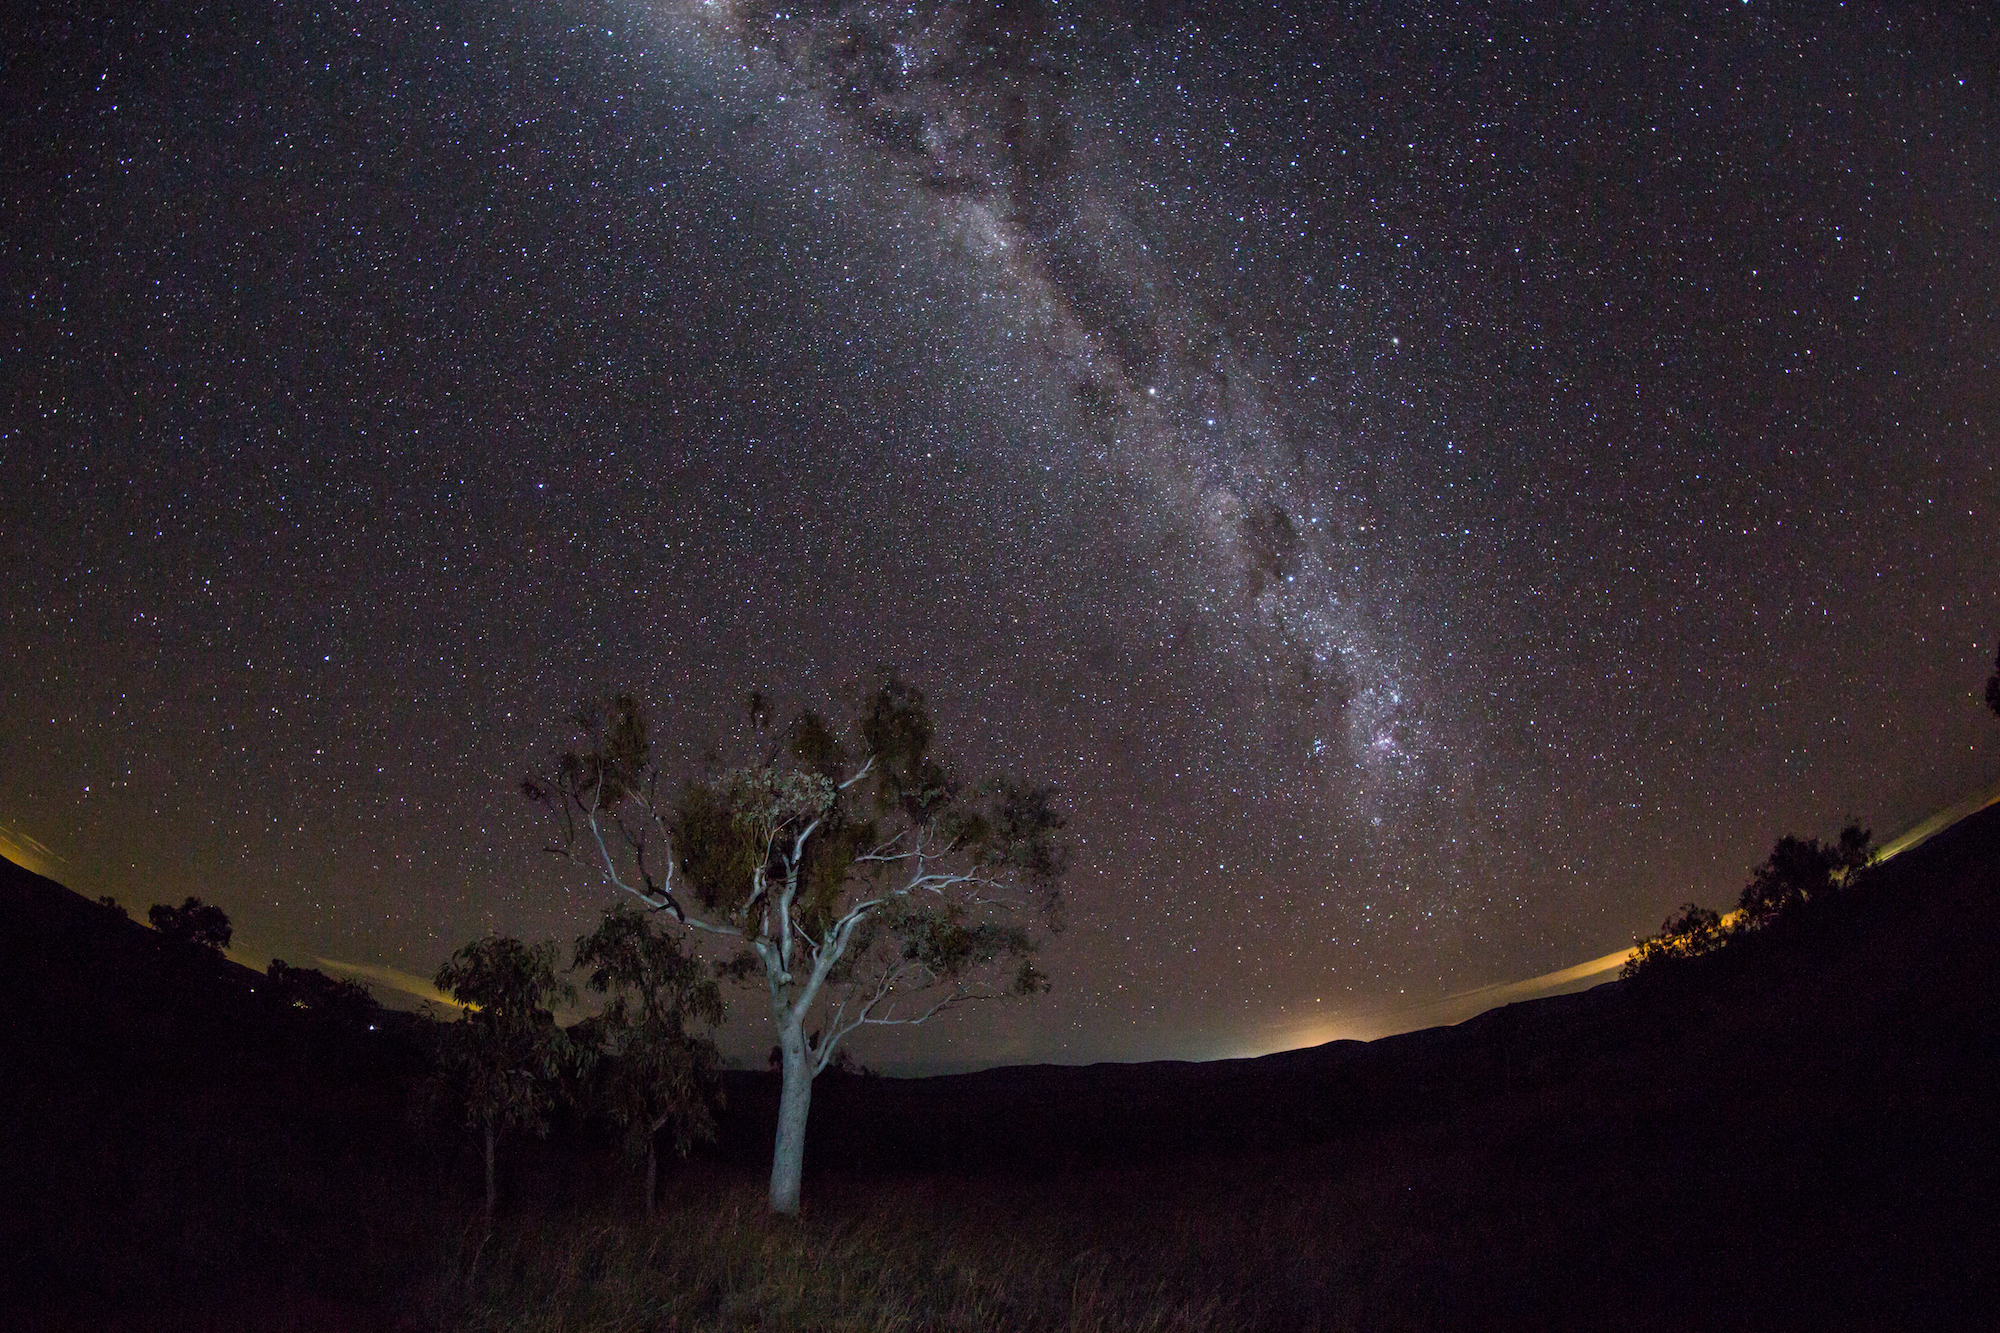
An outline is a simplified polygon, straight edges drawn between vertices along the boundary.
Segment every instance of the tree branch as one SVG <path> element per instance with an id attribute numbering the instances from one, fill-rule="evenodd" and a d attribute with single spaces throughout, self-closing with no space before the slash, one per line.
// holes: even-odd
<path id="1" fill-rule="evenodd" d="M 943 999 L 920 1015 L 906 1018 L 865 1018 L 860 1021 L 870 1025 L 897 1026 L 922 1024 L 948 1008 L 964 1002 L 1005 998 L 1003 994 L 996 992 L 959 991 Z"/>
<path id="2" fill-rule="evenodd" d="M 599 805 L 595 797 L 602 787 L 601 778 L 593 791 L 593 802 L 584 815 L 600 853 L 606 878 L 617 889 L 637 898 L 651 908 L 671 910 L 679 921 L 709 933 L 740 938 L 744 936 L 742 929 L 723 923 L 713 923 L 685 911 L 671 890 L 676 863 L 669 853 L 667 884 L 665 891 L 654 895 L 629 885 L 618 872 L 616 859 L 610 851 L 599 821 Z M 627 835 L 628 846 L 633 840 Z"/>

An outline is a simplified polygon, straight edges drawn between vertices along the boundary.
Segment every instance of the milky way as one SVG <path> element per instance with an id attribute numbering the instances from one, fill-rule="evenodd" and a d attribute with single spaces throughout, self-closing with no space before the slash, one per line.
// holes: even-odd
<path id="1" fill-rule="evenodd" d="M 1127 521 L 1193 614 L 1213 624 L 1204 640 L 1229 653 L 1242 684 L 1284 718 L 1285 767 L 1307 763 L 1357 811 L 1378 811 L 1424 780 L 1422 729 L 1393 656 L 1372 633 L 1356 577 L 1361 554 L 1346 530 L 1355 521 L 1339 491 L 1339 441 L 1308 438 L 1286 411 L 1279 370 L 1252 362 L 1183 282 L 1146 219 L 1145 140 L 1136 106 L 1118 101 L 1121 84 L 1145 85 L 1154 34 L 1102 13 L 1080 22 L 1033 5 L 696 5 L 694 39 L 716 40 L 781 100 L 788 94 L 827 114 L 842 130 L 848 151 L 878 158 L 927 199 L 931 218 L 1008 293 L 1036 372 L 1066 386 L 1095 462 L 1137 482 L 1154 509 Z"/>
<path id="2" fill-rule="evenodd" d="M 1688 899 L 1721 904 L 1780 832 L 1828 833 L 1851 812 L 1887 832 L 1993 779 L 2000 736 L 1976 698 L 2000 630 L 1999 118 L 1991 15 L 1903 6 L 1724 4 L 1635 17 L 1627 5 L 577 3 L 414 7 L 31 6 L 0 108 L 17 151 L 0 183 L 0 553 L 14 590 L 0 611 L 0 839 L 94 896 L 221 902 L 252 953 L 424 975 L 481 930 L 570 939 L 589 927 L 602 887 L 553 866 L 515 786 L 562 742 L 562 718 L 587 692 L 635 688 L 690 766 L 729 731 L 745 688 L 831 709 L 876 662 L 897 662 L 932 694 L 946 744 L 969 776 L 1000 768 L 1059 785 L 1072 818 L 1071 928 L 1048 949 L 1046 1000 L 968 1015 L 860 1057 L 887 1066 L 1226 1054 L 1376 1030 L 1438 998 L 1603 956 Z M 742 1020 L 724 1037 L 753 1056 L 761 1035 Z"/>

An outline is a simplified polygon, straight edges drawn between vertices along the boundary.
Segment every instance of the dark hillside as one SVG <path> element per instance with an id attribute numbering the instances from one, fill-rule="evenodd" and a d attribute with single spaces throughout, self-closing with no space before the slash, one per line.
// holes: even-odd
<path id="1" fill-rule="evenodd" d="M 1763 1098 L 1807 1094 L 1824 1107 L 1968 1114 L 1995 1077 L 1992 984 L 2000 975 L 2000 806 L 1995 806 L 1883 866 L 1877 882 L 1780 929 L 1657 977 L 1496 1009 L 1457 1026 L 1225 1062 L 1013 1067 L 923 1080 L 828 1074 L 814 1093 L 815 1161 L 825 1167 L 1068 1169 L 1080 1163 L 1124 1164 L 1195 1151 L 1296 1147 L 1372 1127 L 1421 1125 L 1465 1116 L 1518 1113 L 1525 1101 L 1565 1098 L 1569 1112 L 1644 1120 L 1753 1107 Z M 752 1155 L 768 1145 L 766 1125 L 777 1092 L 773 1075 L 733 1075 L 731 1142 Z"/>
<path id="2" fill-rule="evenodd" d="M 1370 1322 L 1409 1327 L 1579 1323 L 1653 1327 L 1988 1327 L 2000 1308 L 2000 1050 L 1993 985 L 2000 976 L 2000 807 L 1991 808 L 1883 867 L 1874 883 L 1780 928 L 1665 974 L 1497 1010 L 1454 1027 L 1215 1064 L 1022 1068 L 918 1081 L 839 1076 L 815 1096 L 815 1167 L 821 1179 L 958 1171 L 1071 1178 L 1115 1173 L 1138 1200 L 1185 1191 L 1194 1178 L 1285 1181 L 1303 1192 L 1356 1189 L 1356 1164 L 1406 1180 L 1381 1205 L 1412 1236 Z M 734 1088 L 732 1146 L 749 1160 L 768 1139 L 770 1081 L 745 1074 Z M 1435 1296 L 1409 1305 L 1409 1282 Z"/>
<path id="3" fill-rule="evenodd" d="M 354 1259 L 408 1246 L 397 1222 L 367 1202 L 387 1171 L 408 1172 L 402 1104 L 417 1049 L 393 1018 L 375 1031 L 316 1020 L 278 999 L 261 975 L 200 947 L 170 940 L 48 880 L 0 860 L 0 1121 L 8 1138 L 0 1157 L 0 1311 L 87 1326 L 121 1311 L 258 1308 L 269 1293 L 311 1290 L 332 1299 L 365 1298 L 378 1267 L 357 1271 Z"/>

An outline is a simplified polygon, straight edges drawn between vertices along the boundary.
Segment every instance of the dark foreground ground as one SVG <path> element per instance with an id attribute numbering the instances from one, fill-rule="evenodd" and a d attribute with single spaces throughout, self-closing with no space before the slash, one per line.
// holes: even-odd
<path id="1" fill-rule="evenodd" d="M 1009 1069 L 928 1081 L 828 1075 L 817 1090 L 805 1218 L 778 1224 L 760 1209 L 774 1087 L 760 1075 L 734 1075 L 723 1143 L 669 1175 L 656 1221 L 642 1220 L 630 1171 L 586 1124 L 510 1151 L 503 1223 L 483 1244 L 468 1145 L 413 1129 L 404 1106 L 421 1058 L 413 1032 L 316 1025 L 254 990 L 257 975 L 189 953 L 24 871 L 0 870 L 0 1328 L 861 1329 L 1989 1328 L 2000 1324 L 2000 1082 L 1993 987 L 2000 974 L 2000 809 L 1991 809 L 1895 861 L 1878 882 L 1795 924 L 1659 978 L 1500 1010 L 1454 1028 L 1221 1064 Z"/>

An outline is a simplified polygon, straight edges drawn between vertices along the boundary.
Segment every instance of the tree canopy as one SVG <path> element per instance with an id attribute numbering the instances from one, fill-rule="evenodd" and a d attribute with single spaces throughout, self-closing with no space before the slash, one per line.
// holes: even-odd
<path id="1" fill-rule="evenodd" d="M 1848 823 L 1833 842 L 1822 842 L 1818 837 L 1781 836 L 1764 862 L 1753 868 L 1751 878 L 1739 898 L 1742 926 L 1747 929 L 1765 928 L 1792 911 L 1843 886 L 1852 874 L 1866 866 L 1873 856 L 1871 833 L 1856 822 Z"/>
<path id="2" fill-rule="evenodd" d="M 525 782 L 525 794 L 553 810 L 559 832 L 554 851 L 589 862 L 615 890 L 738 952 L 722 964 L 723 975 L 744 981 L 762 975 L 777 1030 L 783 1086 L 772 1186 L 773 1208 L 796 1212 L 810 1080 L 835 1061 L 844 1039 L 863 1027 L 917 1024 L 973 999 L 1038 993 L 1048 984 L 1033 962 L 1039 929 L 1059 928 L 1065 856 L 1055 837 L 1065 822 L 1049 789 L 1003 778 L 968 786 L 933 749 L 934 721 L 922 692 L 886 671 L 843 731 L 812 710 L 773 731 L 769 701 L 760 693 L 749 698 L 753 751 L 740 762 L 696 774 L 675 773 L 656 755 L 645 712 L 633 695 L 619 695 L 585 708 L 573 718 L 582 743 L 561 755 L 550 778 Z"/>
<path id="3" fill-rule="evenodd" d="M 653 916 L 628 902 L 608 908 L 596 931 L 576 942 L 574 969 L 586 972 L 585 989 L 609 998 L 604 1010 L 588 1026 L 605 1057 L 598 1065 L 594 1099 L 624 1132 L 627 1152 L 645 1162 L 645 1207 L 651 1216 L 657 1183 L 659 1137 L 667 1135 L 676 1154 L 685 1158 L 695 1142 L 715 1138 L 714 1106 L 720 1099 L 720 1057 L 713 1041 L 692 1028 L 720 1023 L 725 1015 L 721 992 L 710 969 L 684 949 L 678 932 L 660 929 Z"/>
<path id="4" fill-rule="evenodd" d="M 461 1020 L 443 1028 L 433 1090 L 458 1112 L 463 1124 L 483 1136 L 486 1183 L 486 1215 L 490 1221 L 496 1200 L 495 1151 L 502 1134 L 523 1129 L 546 1134 L 566 1063 L 575 1056 L 575 1047 L 557 1025 L 550 1005 L 574 996 L 574 989 L 555 975 L 556 947 L 552 942 L 532 946 L 510 936 L 491 935 L 460 948 L 435 976 L 435 984 L 465 1007 Z"/>
<path id="5" fill-rule="evenodd" d="M 1727 916 L 1689 901 L 1664 921 L 1658 934 L 1636 939 L 1619 975 L 1627 979 L 1654 973 L 1663 966 L 1714 952 L 1750 934 L 1790 919 L 1853 884 L 1876 857 L 1871 832 L 1851 820 L 1831 842 L 1789 834 L 1780 838 L 1764 861 L 1753 867 L 1736 909 Z"/>
<path id="6" fill-rule="evenodd" d="M 1684 904 L 1663 922 L 1658 934 L 1635 941 L 1635 948 L 1622 967 L 1620 976 L 1627 979 L 1649 973 L 1662 964 L 1710 953 L 1723 946 L 1730 938 L 1719 913 L 1690 902 Z"/>
<path id="7" fill-rule="evenodd" d="M 155 904 L 148 910 L 148 920 L 156 930 L 167 937 L 220 952 L 228 947 L 233 935 L 233 929 L 227 914 L 218 906 L 203 903 L 198 897 L 188 896 L 179 908 L 164 904 Z"/>

